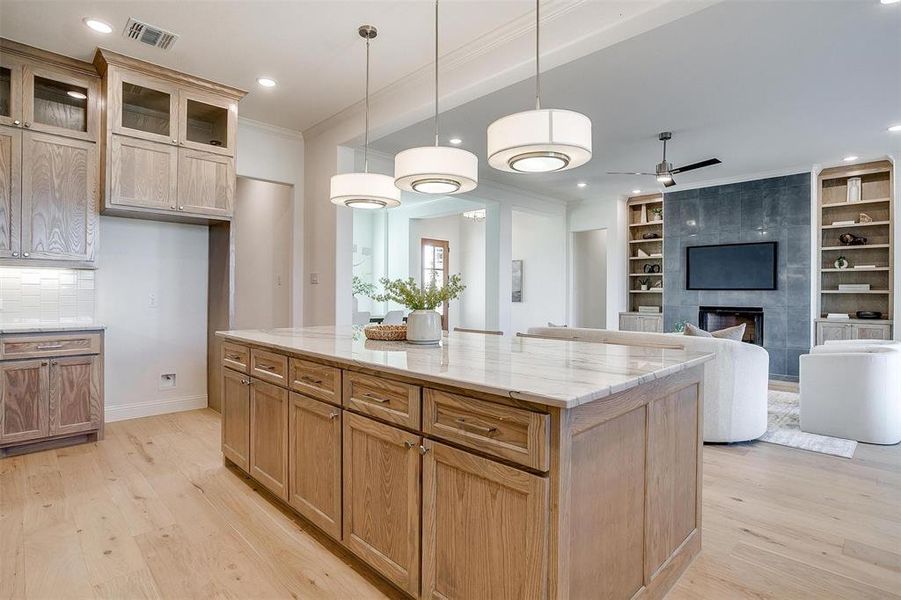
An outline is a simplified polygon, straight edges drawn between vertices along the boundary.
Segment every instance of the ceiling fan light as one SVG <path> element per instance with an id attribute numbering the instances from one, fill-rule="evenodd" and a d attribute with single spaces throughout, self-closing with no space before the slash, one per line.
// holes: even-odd
<path id="1" fill-rule="evenodd" d="M 493 122 L 487 129 L 488 162 L 495 169 L 510 172 L 551 172 L 568 170 L 589 162 L 592 153 L 591 120 L 585 115 L 572 111 L 556 109 L 537 109 L 508 115 Z"/>
<path id="2" fill-rule="evenodd" d="M 656 176 L 656 180 L 661 183 L 668 183 L 672 181 L 672 176 L 668 174 L 663 173 Z"/>
<path id="3" fill-rule="evenodd" d="M 400 191 L 394 185 L 394 181 L 390 176 L 372 173 L 347 173 L 332 176 L 330 183 L 330 199 L 333 204 L 354 208 L 367 209 L 392 208 L 400 205 Z"/>
<path id="4" fill-rule="evenodd" d="M 402 151 L 396 155 L 394 185 L 400 190 L 431 194 L 447 195 L 467 192 L 476 188 L 478 181 L 478 159 L 476 155 L 463 149 L 439 146 L 426 146 Z"/>

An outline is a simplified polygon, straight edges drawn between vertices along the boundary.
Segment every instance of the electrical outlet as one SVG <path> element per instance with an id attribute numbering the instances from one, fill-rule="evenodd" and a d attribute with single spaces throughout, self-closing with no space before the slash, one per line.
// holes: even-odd
<path id="1" fill-rule="evenodd" d="M 319 274 L 318 272 L 314 272 L 310 274 L 310 280 L 311 284 L 319 284 Z"/>
<path id="2" fill-rule="evenodd" d="M 161 374 L 160 377 L 159 389 L 162 390 L 168 389 L 172 389 L 176 387 L 176 373 L 168 373 L 166 374 Z"/>
<path id="3" fill-rule="evenodd" d="M 151 308 L 157 308 L 159 304 L 158 303 L 158 296 L 155 292 L 151 292 L 148 297 L 148 307 Z"/>

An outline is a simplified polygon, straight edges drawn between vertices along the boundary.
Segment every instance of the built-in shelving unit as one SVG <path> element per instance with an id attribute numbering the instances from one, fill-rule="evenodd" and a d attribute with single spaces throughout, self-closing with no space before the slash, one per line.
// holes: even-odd
<path id="1" fill-rule="evenodd" d="M 627 283 L 628 295 L 627 311 L 620 315 L 620 330 L 662 331 L 664 226 L 663 214 L 664 198 L 661 193 L 628 198 L 626 205 L 629 259 Z M 639 312 L 639 306 L 652 306 L 658 309 L 657 313 Z M 656 234 L 653 239 L 644 239 L 645 234 Z M 642 283 L 645 279 L 648 289 L 642 289 Z M 658 270 L 656 272 L 646 272 L 645 268 Z"/>
<path id="2" fill-rule="evenodd" d="M 893 270 L 893 187 L 892 165 L 888 160 L 830 168 L 821 172 L 818 179 L 818 312 L 817 343 L 822 343 L 827 339 L 850 339 L 877 335 L 891 337 L 892 311 L 894 291 Z M 845 233 L 866 237 L 866 243 L 858 245 L 843 245 L 839 237 Z M 875 320 L 857 320 L 857 311 L 873 311 L 882 313 L 883 318 Z M 846 284 L 869 284 L 870 290 L 840 290 L 839 286 Z M 849 181 L 853 178 L 860 178 L 860 194 L 849 194 Z M 851 320 L 825 319 L 828 313 L 848 314 Z M 842 256 L 849 262 L 848 268 L 836 268 L 835 261 Z M 854 268 L 861 265 L 866 268 Z"/>

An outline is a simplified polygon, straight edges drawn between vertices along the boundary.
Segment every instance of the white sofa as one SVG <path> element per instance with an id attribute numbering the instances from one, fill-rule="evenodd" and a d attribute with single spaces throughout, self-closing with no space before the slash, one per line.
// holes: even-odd
<path id="1" fill-rule="evenodd" d="M 767 398 L 769 357 L 765 349 L 756 345 L 724 339 L 653 333 L 615 331 L 611 330 L 578 328 L 539 327 L 529 329 L 527 334 L 545 337 L 629 345 L 677 345 L 686 350 L 713 353 L 715 359 L 705 364 L 704 389 L 704 442 L 724 443 L 754 440 L 767 431 Z"/>
<path id="2" fill-rule="evenodd" d="M 810 354 L 800 357 L 800 427 L 802 431 L 856 440 L 862 442 L 878 444 L 896 444 L 901 442 L 901 344 L 890 342 L 857 340 L 824 344 L 813 348 Z"/>

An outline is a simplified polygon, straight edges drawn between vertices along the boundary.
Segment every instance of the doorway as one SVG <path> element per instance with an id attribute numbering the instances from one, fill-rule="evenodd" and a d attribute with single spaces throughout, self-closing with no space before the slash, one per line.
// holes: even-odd
<path id="1" fill-rule="evenodd" d="M 573 232 L 572 240 L 572 325 L 576 327 L 597 328 L 606 328 L 607 296 L 607 229 L 596 229 L 587 231 Z"/>
<path id="2" fill-rule="evenodd" d="M 422 238 L 421 242 L 422 258 L 422 275 L 421 279 L 423 288 L 427 288 L 432 285 L 442 288 L 446 285 L 449 271 L 449 241 Z M 436 310 L 441 316 L 442 330 L 448 331 L 448 303 L 444 301 Z"/>
<path id="3" fill-rule="evenodd" d="M 288 327 L 291 323 L 291 274 L 293 203 L 293 186 L 238 176 L 233 220 L 235 255 L 234 327 L 239 329 Z"/>

